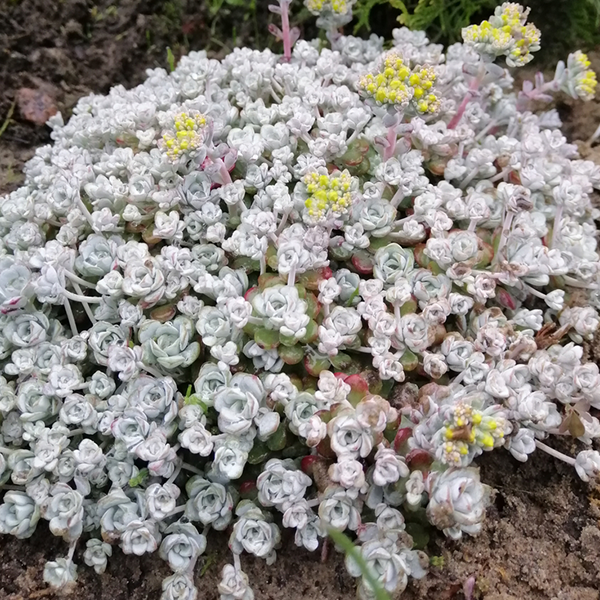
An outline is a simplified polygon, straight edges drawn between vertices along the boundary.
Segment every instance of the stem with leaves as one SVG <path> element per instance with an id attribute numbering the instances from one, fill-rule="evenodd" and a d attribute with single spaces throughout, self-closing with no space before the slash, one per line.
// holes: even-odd
<path id="1" fill-rule="evenodd" d="M 289 6 L 292 0 L 278 0 L 280 6 L 274 5 L 269 5 L 268 9 L 272 12 L 281 16 L 281 29 L 273 24 L 269 24 L 269 30 L 278 40 L 282 40 L 283 44 L 283 58 L 285 62 L 291 62 L 291 57 L 292 47 L 299 37 L 300 33 L 297 27 L 290 29 L 289 18 Z"/>

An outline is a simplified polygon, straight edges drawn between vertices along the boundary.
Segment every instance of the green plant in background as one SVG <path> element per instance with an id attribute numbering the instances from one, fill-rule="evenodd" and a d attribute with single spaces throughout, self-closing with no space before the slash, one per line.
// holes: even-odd
<path id="1" fill-rule="evenodd" d="M 409 0 L 405 2 L 401 0 L 360 0 L 355 10 L 358 19 L 355 26 L 355 33 L 364 27 L 369 27 L 371 12 L 376 6 L 386 5 L 401 12 L 398 18 L 399 23 L 415 30 L 427 30 L 433 39 L 451 42 L 459 40 L 461 29 L 472 21 L 473 16 L 480 12 L 485 11 L 499 4 L 494 0 Z"/>
<path id="2" fill-rule="evenodd" d="M 213 43 L 222 48 L 229 51 L 236 46 L 237 40 L 237 30 L 236 23 L 250 23 L 252 32 L 257 46 L 261 46 L 259 22 L 257 16 L 257 0 L 209 0 L 208 5 L 208 10 L 211 21 L 210 31 L 211 33 L 210 43 Z M 229 35 L 225 39 L 220 40 L 218 31 L 222 29 L 226 29 L 230 27 Z"/>
<path id="3" fill-rule="evenodd" d="M 542 32 L 546 52 L 545 59 L 552 60 L 559 55 L 577 48 L 589 49 L 600 43 L 600 0 L 559 0 L 550 4 L 541 0 L 536 0 L 526 4 L 531 6 L 531 13 Z"/>
<path id="4" fill-rule="evenodd" d="M 175 58 L 173 53 L 170 47 L 167 47 L 167 61 L 169 68 L 171 72 L 175 70 Z"/>
<path id="5" fill-rule="evenodd" d="M 373 17 L 374 9 L 386 16 L 391 12 L 395 12 L 399 23 L 413 30 L 425 30 L 433 41 L 447 44 L 460 41 L 461 29 L 500 3 L 494 0 L 359 0 L 355 7 L 354 34 L 365 30 L 378 32 Z M 546 50 L 550 49 L 550 58 L 583 45 L 590 47 L 600 42 L 600 0 L 559 0 L 552 3 L 550 9 L 546 0 L 534 0 L 523 4 L 531 8 L 531 13 L 542 32 Z"/>

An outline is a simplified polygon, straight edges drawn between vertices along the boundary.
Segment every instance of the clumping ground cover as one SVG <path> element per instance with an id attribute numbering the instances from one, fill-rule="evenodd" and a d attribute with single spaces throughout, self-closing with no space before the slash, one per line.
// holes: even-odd
<path id="1" fill-rule="evenodd" d="M 600 167 L 593 162 L 594 125 L 579 148 L 564 137 L 554 95 L 579 103 L 593 101 L 597 81 L 587 54 L 575 50 L 549 76 L 513 77 L 541 49 L 540 33 L 519 4 L 503 3 L 488 20 L 462 28 L 462 42 L 444 47 L 405 27 L 394 29 L 389 42 L 374 34 L 364 39 L 341 33 L 352 17 L 353 0 L 305 0 L 322 34 L 310 42 L 290 23 L 289 0 L 268 7 L 280 22 L 269 27 L 281 50 L 237 48 L 217 59 L 200 50 L 147 71 L 144 83 L 80 98 L 68 120 L 52 109 L 49 88 L 28 105 L 29 92 L 20 92 L 21 112 L 47 109 L 52 142 L 39 148 L 24 168 L 24 184 L 0 198 L 0 532 L 18 539 L 5 545 L 0 587 L 7 598 L 63 597 L 251 600 L 264 597 L 383 598 L 598 598 L 598 504 L 600 378 L 596 347 L 600 305 L 595 193 L 600 187 Z M 56 537 L 35 548 L 42 527 Z"/>

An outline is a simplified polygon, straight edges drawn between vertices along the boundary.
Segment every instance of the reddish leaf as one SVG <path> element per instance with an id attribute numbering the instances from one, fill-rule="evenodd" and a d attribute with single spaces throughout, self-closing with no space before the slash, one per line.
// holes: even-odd
<path id="1" fill-rule="evenodd" d="M 406 461 L 408 465 L 412 468 L 424 467 L 428 467 L 433 461 L 433 457 L 427 451 L 420 449 L 413 449 L 406 457 Z"/>
<path id="2" fill-rule="evenodd" d="M 363 394 L 363 396 L 367 394 L 369 390 L 368 383 L 360 374 L 353 374 L 346 377 L 345 382 L 350 386 L 352 391 Z"/>
<path id="3" fill-rule="evenodd" d="M 394 439 L 393 446 L 395 451 L 399 452 L 400 449 L 412 435 L 412 429 L 408 427 L 399 428 Z"/>
<path id="4" fill-rule="evenodd" d="M 309 475 L 313 475 L 313 468 L 316 462 L 317 463 L 323 462 L 323 458 L 317 455 L 311 455 L 301 458 L 301 470 L 305 473 Z"/>
<path id="5" fill-rule="evenodd" d="M 517 303 L 513 296 L 505 289 L 501 287 L 496 287 L 496 297 L 500 305 L 511 310 L 516 310 L 517 306 Z"/>
<path id="6" fill-rule="evenodd" d="M 321 441 L 317 447 L 318 454 L 323 457 L 331 459 L 336 459 L 337 457 L 335 453 L 331 448 L 329 439 L 328 437 Z"/>
<path id="7" fill-rule="evenodd" d="M 252 481 L 247 481 L 241 484 L 240 487 L 240 494 L 246 494 L 251 492 L 257 489 L 255 480 L 250 480 Z"/>

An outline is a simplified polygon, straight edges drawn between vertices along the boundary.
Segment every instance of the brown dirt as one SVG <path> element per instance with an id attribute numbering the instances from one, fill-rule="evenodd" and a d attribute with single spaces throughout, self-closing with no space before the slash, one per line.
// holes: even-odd
<path id="1" fill-rule="evenodd" d="M 496 488 L 497 492 L 481 536 L 456 543 L 435 534 L 427 549 L 432 556 L 443 557 L 443 566 L 433 568 L 426 580 L 411 583 L 402 597 L 407 600 L 463 600 L 462 584 L 471 576 L 476 576 L 475 598 L 489 600 L 600 600 L 600 491 L 580 483 L 572 469 L 538 453 L 523 466 L 501 449 L 481 459 L 482 480 Z M 21 88 L 40 90 L 49 95 L 66 117 L 80 96 L 93 92 L 103 93 L 118 82 L 130 86 L 143 81 L 145 68 L 167 65 L 165 47 L 170 45 L 176 56 L 189 48 L 211 47 L 214 52 L 222 51 L 220 39 L 231 39 L 232 24 L 208 22 L 208 3 L 189 0 L 0 0 L 0 129 Z M 355 584 L 345 571 L 341 556 L 333 552 L 323 564 L 318 554 L 298 550 L 287 536 L 274 567 L 248 557 L 242 559 L 258 600 L 351 600 Z M 80 565 L 78 586 L 71 600 L 157 600 L 168 568 L 156 555 L 144 557 L 125 556 L 116 549 L 106 573 L 100 576 L 84 565 L 80 549 L 75 560 Z M 0 600 L 56 599 L 41 580 L 44 562 L 66 553 L 66 545 L 41 526 L 32 539 L 22 541 L 0 535 Z M 18 106 L 0 139 L 0 194 L 15 188 L 22 182 L 21 168 L 37 146 L 50 141 L 48 128 L 27 121 Z M 557 104 L 565 123 L 565 131 L 571 140 L 587 140 L 600 122 L 600 102 L 583 105 L 564 99 Z M 225 536 L 210 536 L 204 576 L 199 563 L 196 576 L 201 600 L 217 599 L 216 586 L 222 565 L 228 560 Z M 253 46 L 262 30 L 255 22 L 236 23 L 238 38 Z M 583 156 L 600 161 L 600 146 L 579 145 Z M 265 20 L 266 2 L 259 0 L 259 19 Z M 592 54 L 595 69 L 600 72 L 600 51 Z"/>

